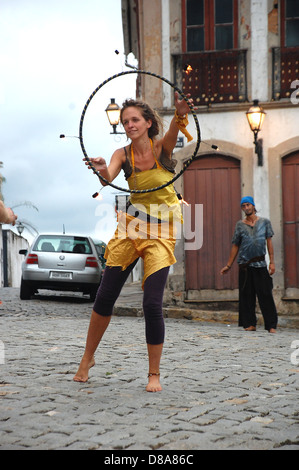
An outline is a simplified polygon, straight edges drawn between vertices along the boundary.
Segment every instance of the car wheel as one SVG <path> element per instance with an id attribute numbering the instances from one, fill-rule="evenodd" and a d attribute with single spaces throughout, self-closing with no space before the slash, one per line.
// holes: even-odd
<path id="1" fill-rule="evenodd" d="M 22 279 L 21 281 L 20 294 L 20 299 L 23 300 L 30 300 L 32 295 L 34 294 L 33 290 L 30 286 L 30 284 Z"/>

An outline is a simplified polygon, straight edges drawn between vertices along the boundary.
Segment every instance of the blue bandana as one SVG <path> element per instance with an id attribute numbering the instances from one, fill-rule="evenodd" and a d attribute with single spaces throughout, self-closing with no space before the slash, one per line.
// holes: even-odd
<path id="1" fill-rule="evenodd" d="M 254 207 L 255 205 L 253 198 L 250 196 L 246 196 L 242 198 L 241 201 L 241 207 L 242 205 L 242 204 L 247 203 L 249 203 L 253 205 Z"/>

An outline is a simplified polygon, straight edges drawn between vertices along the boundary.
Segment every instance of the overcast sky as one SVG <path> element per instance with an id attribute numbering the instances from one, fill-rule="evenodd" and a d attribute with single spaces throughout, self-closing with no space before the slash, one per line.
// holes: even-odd
<path id="1" fill-rule="evenodd" d="M 101 204 L 90 196 L 102 187 L 96 176 L 84 166 L 80 142 L 77 138 L 59 139 L 60 134 L 78 136 L 80 119 L 85 103 L 93 91 L 108 77 L 128 69 L 124 64 L 123 41 L 120 0 L 45 0 L 0 0 L 0 62 L 1 66 L 0 83 L 0 159 L 3 163 L 2 174 L 5 179 L 2 188 L 5 205 L 13 207 L 20 220 L 27 221 L 40 232 L 62 232 L 64 224 L 67 233 L 90 234 L 107 242 L 114 231 L 116 222 L 113 207 L 116 190 L 107 187 L 102 190 L 103 198 Z M 84 145 L 90 157 L 101 155 L 108 160 L 115 149 L 126 144 L 126 137 L 110 135 L 111 129 L 104 110 L 113 97 L 120 106 L 126 97 L 135 97 L 136 74 L 114 79 L 98 92 L 88 108 L 84 122 L 83 133 Z M 118 177 L 116 184 L 127 187 L 123 177 Z M 32 240 L 27 231 L 26 236 Z"/>

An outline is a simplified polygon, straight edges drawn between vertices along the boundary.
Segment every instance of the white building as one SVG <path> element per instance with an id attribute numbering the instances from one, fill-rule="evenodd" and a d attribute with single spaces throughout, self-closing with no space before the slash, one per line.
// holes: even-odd
<path id="1" fill-rule="evenodd" d="M 21 271 L 22 263 L 24 260 L 24 256 L 19 254 L 19 250 L 24 249 L 28 249 L 29 245 L 27 240 L 10 230 L 4 230 L 0 223 L 0 287 L 19 287 L 21 283 L 21 277 L 22 273 Z"/>
<path id="2" fill-rule="evenodd" d="M 175 184 L 176 188 L 192 206 L 203 205 L 202 246 L 198 249 L 186 249 L 186 237 L 181 237 L 177 245 L 177 261 L 169 281 L 169 291 L 174 302 L 179 303 L 238 299 L 236 265 L 229 276 L 220 276 L 220 269 L 227 263 L 235 222 L 241 218 L 240 196 L 253 195 L 259 215 L 270 218 L 275 234 L 273 240 L 275 255 L 274 295 L 280 314 L 288 313 L 299 314 L 299 118 L 299 2 L 291 0 L 153 0 L 122 0 L 122 7 L 125 48 L 126 54 L 133 53 L 138 61 L 138 68 L 155 73 L 170 80 L 186 94 L 190 92 L 197 107 L 196 116 L 200 124 L 202 142 L 197 155 L 201 158 L 193 162 Z M 163 81 L 140 73 L 136 78 L 137 96 L 150 103 L 169 121 L 173 115 L 173 89 Z M 248 125 L 246 113 L 255 99 L 266 113 L 262 129 L 257 136 L 262 145 L 263 161 L 259 162 L 253 142 L 254 136 Z M 184 137 L 184 148 L 177 150 L 178 168 L 193 154 L 197 139 L 196 120 L 190 115 L 188 130 L 195 139 L 189 145 Z M 220 148 L 218 152 L 211 148 L 212 143 Z M 197 226 L 195 237 L 200 235 Z"/>

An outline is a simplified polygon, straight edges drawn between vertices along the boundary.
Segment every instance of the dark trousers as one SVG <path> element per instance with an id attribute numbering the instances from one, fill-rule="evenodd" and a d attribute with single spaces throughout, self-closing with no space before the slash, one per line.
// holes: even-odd
<path id="1" fill-rule="evenodd" d="M 146 337 L 147 344 L 155 345 L 164 343 L 165 329 L 162 306 L 163 302 L 163 296 L 169 270 L 169 267 L 165 267 L 147 277 L 144 284 L 143 309 L 145 321 Z M 114 305 L 130 273 L 138 261 L 137 258 L 127 269 L 122 271 L 121 267 L 106 267 L 104 273 L 93 308 L 95 312 L 103 316 L 112 316 Z"/>
<path id="2" fill-rule="evenodd" d="M 264 319 L 265 329 L 269 331 L 272 328 L 276 329 L 277 325 L 277 312 L 272 293 L 273 285 L 272 279 L 266 267 L 261 268 L 248 267 L 244 269 L 240 268 L 239 273 L 239 326 L 246 328 L 250 326 L 256 326 L 257 321 L 255 312 L 256 302 L 256 296 L 258 299 L 259 305 Z"/>

